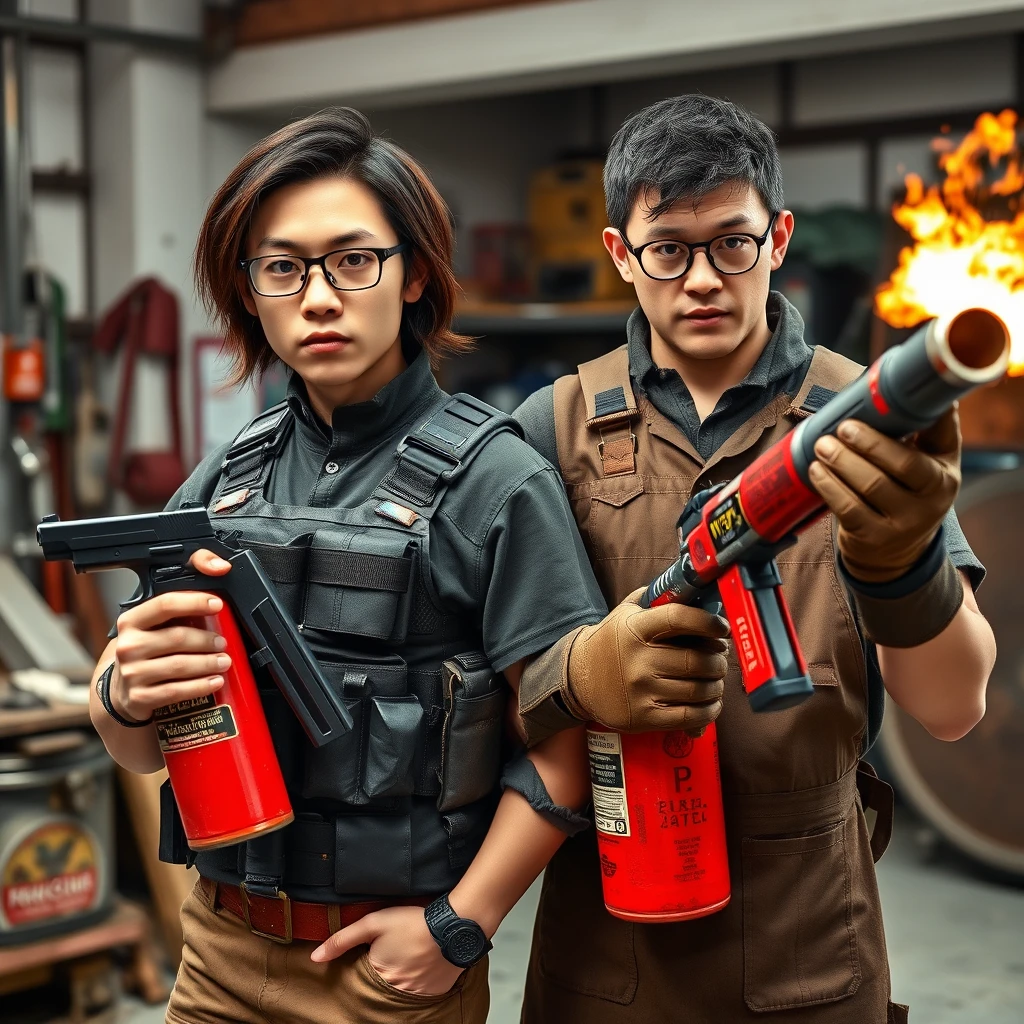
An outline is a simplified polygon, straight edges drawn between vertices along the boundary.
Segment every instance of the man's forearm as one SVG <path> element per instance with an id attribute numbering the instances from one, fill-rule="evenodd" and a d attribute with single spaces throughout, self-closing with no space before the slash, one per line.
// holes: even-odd
<path id="1" fill-rule="evenodd" d="M 536 812 L 521 794 L 506 788 L 484 843 L 466 873 L 450 895 L 450 903 L 457 914 L 477 921 L 489 938 L 543 869 L 565 839 L 567 835 Z M 582 729 L 562 732 L 538 745 L 528 755 L 542 778 L 553 803 L 578 809 L 590 796 Z"/>
<path id="2" fill-rule="evenodd" d="M 937 738 L 952 741 L 960 738 L 972 729 L 984 714 L 987 683 L 995 661 L 996 647 L 992 629 L 978 608 L 970 583 L 963 572 L 964 600 L 959 610 L 946 628 L 931 640 L 912 648 L 878 647 L 879 662 L 886 689 L 895 702 Z"/>

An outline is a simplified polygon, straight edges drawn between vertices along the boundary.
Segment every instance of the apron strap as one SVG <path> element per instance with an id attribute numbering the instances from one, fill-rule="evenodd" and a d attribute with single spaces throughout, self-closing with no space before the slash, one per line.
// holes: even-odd
<path id="1" fill-rule="evenodd" d="M 609 353 L 578 366 L 579 378 L 586 404 L 587 427 L 599 434 L 598 449 L 605 477 L 636 473 L 636 450 L 637 440 L 630 424 L 640 416 L 631 382 L 627 347 L 623 345 Z"/>
<path id="2" fill-rule="evenodd" d="M 858 763 L 856 781 L 862 807 L 866 810 L 871 809 L 875 811 L 876 816 L 871 835 L 870 844 L 873 861 L 877 863 L 887 848 L 892 834 L 894 811 L 894 791 L 888 783 L 878 777 L 874 767 L 866 761 L 862 760 Z"/>

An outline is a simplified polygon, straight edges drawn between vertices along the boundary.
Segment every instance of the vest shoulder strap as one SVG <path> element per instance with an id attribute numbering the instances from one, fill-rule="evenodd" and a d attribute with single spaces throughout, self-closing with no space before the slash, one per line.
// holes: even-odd
<path id="1" fill-rule="evenodd" d="M 236 435 L 222 461 L 220 483 L 217 492 L 218 496 L 227 489 L 235 490 L 245 487 L 262 486 L 273 457 L 280 451 L 294 426 L 294 415 L 287 402 L 283 401 L 256 416 Z"/>
<path id="2" fill-rule="evenodd" d="M 850 359 L 822 346 L 815 346 L 811 363 L 806 376 L 790 407 L 792 411 L 801 414 L 809 414 L 817 411 L 839 392 L 864 372 L 864 367 Z"/>
<path id="3" fill-rule="evenodd" d="M 598 437 L 597 445 L 604 475 L 609 476 L 636 473 L 636 437 L 630 424 L 640 415 L 631 381 L 627 346 L 623 345 L 578 367 L 579 382 L 585 399 L 587 428 Z"/>
<path id="4" fill-rule="evenodd" d="M 375 490 L 373 497 L 380 502 L 376 510 L 381 514 L 404 522 L 403 515 L 410 512 L 404 505 L 413 505 L 417 514 L 429 519 L 452 481 L 463 472 L 488 442 L 500 432 L 511 431 L 522 437 L 522 430 L 513 418 L 468 394 L 455 394 L 435 409 L 424 423 L 401 439 L 396 449 L 394 467 Z"/>

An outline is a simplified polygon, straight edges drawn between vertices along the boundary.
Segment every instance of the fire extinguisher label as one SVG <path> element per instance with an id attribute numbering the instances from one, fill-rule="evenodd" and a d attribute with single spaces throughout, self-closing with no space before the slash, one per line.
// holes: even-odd
<path id="1" fill-rule="evenodd" d="M 160 749 L 165 753 L 173 753 L 233 738 L 238 734 L 231 707 L 225 704 L 207 707 L 171 718 L 157 721 L 156 726 Z"/>
<path id="2" fill-rule="evenodd" d="M 588 731 L 588 747 L 596 828 L 600 831 L 611 835 L 627 837 L 631 834 L 626 794 L 621 739 L 617 733 Z"/>

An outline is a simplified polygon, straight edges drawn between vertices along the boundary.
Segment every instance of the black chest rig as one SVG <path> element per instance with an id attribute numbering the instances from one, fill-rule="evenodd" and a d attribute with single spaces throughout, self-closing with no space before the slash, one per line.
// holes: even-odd
<path id="1" fill-rule="evenodd" d="M 297 819 L 289 827 L 245 843 L 194 856 L 202 875 L 272 893 L 282 889 L 295 898 L 329 903 L 378 895 L 429 894 L 448 890 L 457 882 L 482 842 L 497 806 L 506 687 L 493 673 L 481 651 L 479 623 L 444 607 L 434 588 L 430 568 L 429 525 L 449 486 L 498 431 L 519 429 L 510 418 L 468 395 L 441 396 L 424 423 L 398 443 L 393 468 L 362 503 L 350 508 L 271 504 L 263 494 L 271 469 L 295 423 L 285 402 L 256 418 L 234 439 L 208 507 L 215 527 L 254 552 L 353 717 L 354 730 L 320 749 L 312 747 L 271 680 L 257 670 L 262 699 Z"/>

